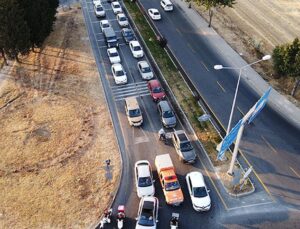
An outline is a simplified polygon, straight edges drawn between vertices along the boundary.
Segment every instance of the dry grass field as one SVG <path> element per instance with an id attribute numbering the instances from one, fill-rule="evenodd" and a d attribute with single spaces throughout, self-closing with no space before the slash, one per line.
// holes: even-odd
<path id="1" fill-rule="evenodd" d="M 0 71 L 0 210 L 0 228 L 89 228 L 95 223 L 107 206 L 116 190 L 120 175 L 120 157 L 110 117 L 94 59 L 91 50 L 81 11 L 77 8 L 67 12 L 59 11 L 54 30 L 45 43 L 42 49 L 37 50 L 26 57 L 22 57 L 20 64 L 10 62 L 10 66 L 5 66 Z M 111 181 L 106 180 L 104 168 L 104 161 L 110 157 L 113 167 Z"/>

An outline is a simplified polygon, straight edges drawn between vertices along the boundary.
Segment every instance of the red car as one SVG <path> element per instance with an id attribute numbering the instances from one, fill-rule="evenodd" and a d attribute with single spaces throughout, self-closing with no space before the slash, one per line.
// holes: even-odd
<path id="1" fill-rule="evenodd" d="M 150 92 L 150 94 L 153 100 L 154 101 L 156 102 L 160 100 L 165 99 L 166 95 L 162 87 L 161 86 L 160 82 L 157 80 L 156 79 L 148 81 L 148 88 Z"/>

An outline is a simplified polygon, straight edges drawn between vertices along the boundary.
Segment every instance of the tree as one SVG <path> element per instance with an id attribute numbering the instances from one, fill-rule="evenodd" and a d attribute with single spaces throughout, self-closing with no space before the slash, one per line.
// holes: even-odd
<path id="1" fill-rule="evenodd" d="M 60 1 L 57 0 L 18 0 L 25 13 L 25 19 L 29 27 L 30 31 L 30 38 L 32 50 L 35 47 L 40 47 L 48 36 L 52 30 L 53 25 L 55 21 L 56 9 Z"/>
<path id="2" fill-rule="evenodd" d="M 233 7 L 234 3 L 235 5 L 235 0 L 193 0 L 197 3 L 201 5 L 205 6 L 206 10 L 208 10 L 209 14 L 209 23 L 208 27 L 211 27 L 212 18 L 213 16 L 213 8 L 220 7 Z"/>
<path id="3" fill-rule="evenodd" d="M 294 77 L 295 79 L 295 83 L 290 95 L 294 96 L 299 85 L 300 81 L 300 42 L 298 38 L 297 38 L 292 42 L 293 43 L 280 45 L 275 47 L 273 51 L 273 65 L 275 70 L 279 75 L 286 76 Z"/>
<path id="4" fill-rule="evenodd" d="M 28 53 L 30 48 L 29 31 L 26 21 L 24 21 L 24 11 L 21 9 L 16 0 L 1 0 L 0 3 L 0 50 L 7 64 L 5 54 L 10 58 L 15 58 L 18 62 L 18 54 L 24 55 Z"/>

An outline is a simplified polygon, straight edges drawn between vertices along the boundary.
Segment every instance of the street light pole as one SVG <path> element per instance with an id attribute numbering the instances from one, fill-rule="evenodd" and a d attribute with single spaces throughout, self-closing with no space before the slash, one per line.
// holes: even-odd
<path id="1" fill-rule="evenodd" d="M 271 55 L 266 55 L 261 59 L 254 62 L 241 67 L 236 68 L 234 67 L 225 67 L 222 65 L 215 65 L 214 68 L 215 70 L 230 69 L 235 70 L 239 70 L 239 74 L 238 81 L 236 86 L 235 93 L 232 105 L 231 111 L 227 128 L 226 135 L 228 135 L 231 129 L 231 124 L 233 116 L 235 106 L 237 95 L 239 88 L 240 81 L 243 69 L 255 64 L 262 61 L 269 60 L 271 57 Z"/>

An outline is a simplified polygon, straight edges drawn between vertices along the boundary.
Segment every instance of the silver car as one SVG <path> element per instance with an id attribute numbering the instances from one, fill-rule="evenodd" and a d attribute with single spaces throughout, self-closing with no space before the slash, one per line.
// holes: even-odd
<path id="1" fill-rule="evenodd" d="M 194 163 L 196 159 L 196 156 L 195 151 L 188 137 L 184 131 L 182 130 L 179 130 L 175 131 L 172 137 L 172 141 L 175 148 L 176 152 L 179 156 L 180 160 L 186 163 Z"/>
<path id="2" fill-rule="evenodd" d="M 158 103 L 158 110 L 160 114 L 160 118 L 162 123 L 164 127 L 169 128 L 174 128 L 176 125 L 177 124 L 176 117 L 168 102 L 165 100 L 163 100 Z"/>

